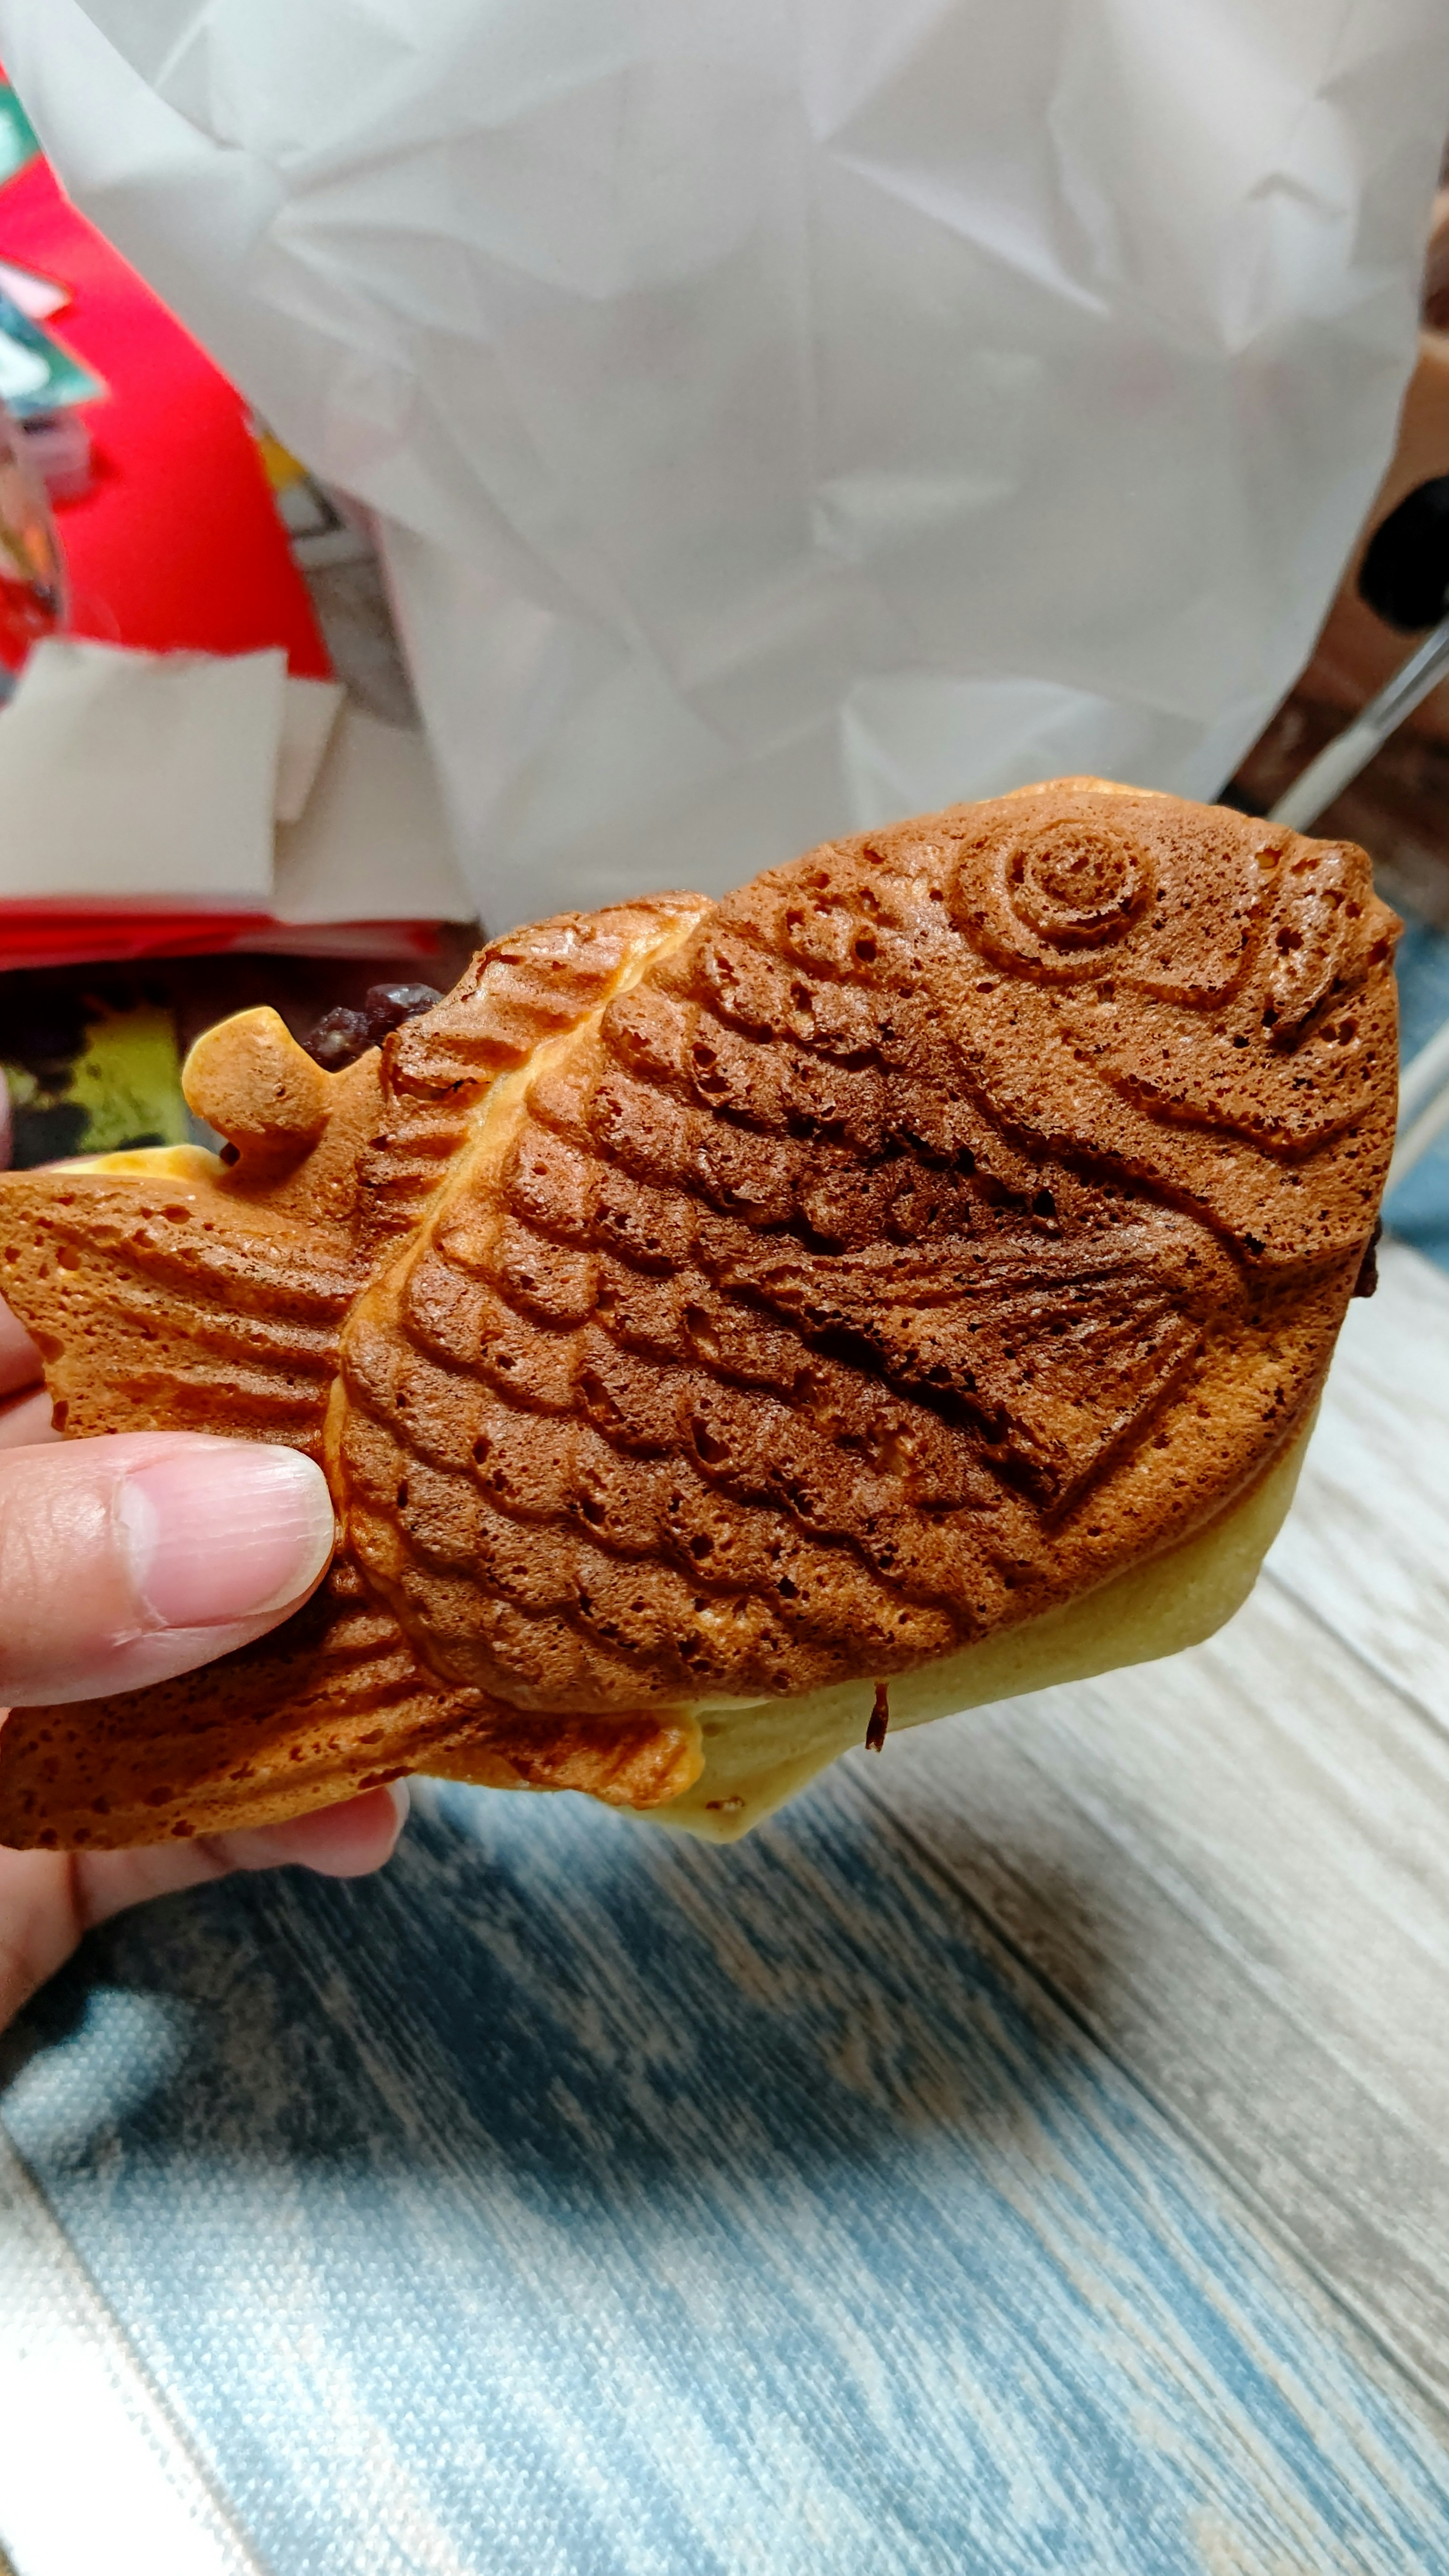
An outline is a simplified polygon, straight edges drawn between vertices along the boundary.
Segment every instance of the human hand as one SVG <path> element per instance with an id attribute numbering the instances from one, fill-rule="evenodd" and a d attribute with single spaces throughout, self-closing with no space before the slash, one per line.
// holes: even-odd
<path id="1" fill-rule="evenodd" d="M 321 1471 L 292 1450 L 188 1434 L 137 1434 L 61 1443 L 53 1435 L 35 1347 L 0 1301 L 0 1705 L 78 1700 L 139 1686 L 214 1660 L 279 1623 L 303 1602 L 324 1574 L 333 1546 L 333 1511 Z M 0 1849 L 0 2028 L 61 1964 L 90 1926 L 137 1902 L 228 1874 L 296 1862 L 330 1876 L 361 1875 L 389 1858 L 407 1810 L 406 1791 L 399 1782 L 277 1826 L 122 1851 L 75 1854 Z"/>

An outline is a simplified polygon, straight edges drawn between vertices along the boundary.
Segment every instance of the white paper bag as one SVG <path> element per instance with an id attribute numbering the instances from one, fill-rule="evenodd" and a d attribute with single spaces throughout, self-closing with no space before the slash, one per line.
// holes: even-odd
<path id="1" fill-rule="evenodd" d="M 463 854 L 491 925 L 654 882 L 720 887 L 824 834 L 1057 770 L 1089 769 L 1211 795 L 1298 669 L 1388 453 L 1413 346 L 1418 264 L 1449 104 L 1449 23 L 1440 0 L 0 0 L 0 50 L 69 187 L 312 466 L 376 508 Z"/>

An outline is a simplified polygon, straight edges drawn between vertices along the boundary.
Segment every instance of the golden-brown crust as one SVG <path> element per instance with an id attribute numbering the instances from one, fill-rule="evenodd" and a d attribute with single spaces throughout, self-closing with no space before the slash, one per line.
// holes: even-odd
<path id="1" fill-rule="evenodd" d="M 901 1671 L 1021 1622 L 1166 1549 L 1224 1512 L 1305 1424 L 1369 1235 L 1393 1139 L 1393 918 L 1374 899 L 1363 854 L 1159 795 L 1070 780 L 823 847 L 715 906 L 684 896 L 546 924 L 485 950 L 456 993 L 338 1078 L 292 1062 L 269 1012 L 213 1034 L 187 1077 L 237 1135 L 232 1171 L 20 1174 L 0 1184 L 5 1280 L 73 1431 L 198 1425 L 287 1440 L 323 1456 L 344 1521 L 344 1558 L 308 1612 L 220 1667 L 84 1711 L 25 1711 L 0 1734 L 0 1839 L 122 1841 L 263 1820 L 407 1768 L 562 1786 L 642 1807 L 677 1794 L 700 1769 L 691 1705 Z"/>

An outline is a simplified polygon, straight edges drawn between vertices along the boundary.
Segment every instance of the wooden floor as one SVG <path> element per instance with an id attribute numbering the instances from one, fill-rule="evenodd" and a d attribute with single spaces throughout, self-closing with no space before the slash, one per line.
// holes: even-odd
<path id="1" fill-rule="evenodd" d="M 37 2005 L 0 2064 L 0 2539 L 19 2575 L 304 2576 L 957 2576 L 1439 2576 L 1449 2545 L 1449 1278 L 1390 1246 L 1380 1298 L 1351 1312 L 1299 1504 L 1245 1613 L 1190 1656 L 891 1738 L 733 1852 L 688 1847 L 576 1802 L 429 1790 L 397 1864 L 367 1887 L 251 1880 L 113 1926 Z"/>

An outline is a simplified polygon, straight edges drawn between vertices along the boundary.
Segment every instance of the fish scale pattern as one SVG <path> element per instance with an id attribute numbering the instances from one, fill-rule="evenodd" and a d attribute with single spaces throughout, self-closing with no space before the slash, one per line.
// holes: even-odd
<path id="1" fill-rule="evenodd" d="M 960 877 L 992 859 L 941 819 L 810 854 L 666 937 L 568 1039 L 535 1060 L 400 1262 L 360 1304 L 345 1331 L 341 1475 L 359 1561 L 437 1672 L 525 1708 L 585 1711 L 792 1692 L 849 1675 L 900 1671 L 1029 1615 L 1141 1551 L 1140 1513 L 1109 1490 L 1129 1451 L 1175 1406 L 1179 1526 L 1229 1494 L 1263 1435 L 1260 1408 L 1182 1469 L 1183 1432 L 1230 1334 L 1241 1359 L 1277 1370 L 1285 1427 L 1311 1398 L 1327 1314 L 1348 1294 L 1344 1265 L 1248 1288 L 1241 1251 L 1166 1183 L 1089 1151 L 1063 1155 L 987 1095 L 963 1039 L 1002 980 L 998 948 L 963 911 Z M 1282 841 L 1261 856 L 1247 825 L 1250 896 L 1223 928 L 1205 899 L 1206 1000 L 1220 1007 L 1272 912 Z M 1133 887 L 1090 834 L 1065 896 L 1093 919 L 1094 885 L 1107 872 L 1112 943 L 1133 929 Z M 1056 973 L 1098 966 L 1089 938 L 1052 956 Z M 1036 887 L 1029 941 L 1040 949 L 1054 929 Z M 1019 980 L 1028 998 L 1049 976 L 1032 953 Z M 1162 886 L 1145 926 L 1160 937 Z"/>

